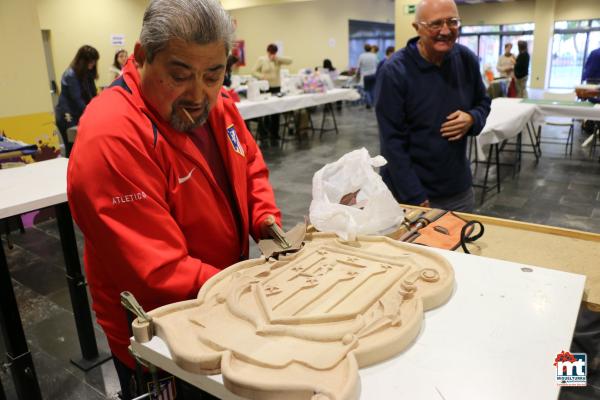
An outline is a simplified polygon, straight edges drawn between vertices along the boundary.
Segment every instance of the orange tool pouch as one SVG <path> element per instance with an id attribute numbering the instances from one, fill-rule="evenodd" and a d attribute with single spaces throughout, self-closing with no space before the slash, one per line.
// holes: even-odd
<path id="1" fill-rule="evenodd" d="M 418 231 L 418 236 L 412 242 L 418 244 L 449 250 L 456 250 L 460 245 L 465 253 L 469 253 L 465 243 L 472 242 L 480 238 L 484 232 L 484 226 L 477 220 L 467 221 L 459 217 L 452 212 L 446 212 L 443 216 L 432 222 Z M 479 226 L 479 232 L 475 233 L 476 226 Z"/>

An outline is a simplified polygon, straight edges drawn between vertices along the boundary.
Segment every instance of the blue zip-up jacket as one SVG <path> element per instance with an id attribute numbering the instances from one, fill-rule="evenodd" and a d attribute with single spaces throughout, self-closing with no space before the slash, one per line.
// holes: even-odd
<path id="1" fill-rule="evenodd" d="M 90 73 L 83 81 L 78 78 L 73 69 L 70 66 L 63 74 L 61 80 L 61 91 L 55 111 L 57 124 L 60 130 L 65 130 L 69 127 L 76 126 L 86 106 L 97 93 L 94 78 Z M 65 116 L 66 112 L 71 115 L 71 121 L 66 121 Z"/>
<path id="2" fill-rule="evenodd" d="M 491 103 L 483 83 L 477 58 L 468 48 L 457 43 L 447 55 L 439 67 L 425 60 L 419 53 L 416 45 L 418 38 L 409 39 L 406 47 L 396 53 L 383 65 L 376 84 L 376 112 L 380 134 L 381 153 L 389 163 L 381 169 L 382 178 L 399 202 L 418 205 L 427 199 L 445 198 L 466 191 L 472 184 L 470 166 L 466 156 L 467 136 L 457 141 L 449 141 L 441 136 L 440 130 L 448 115 L 458 110 L 468 112 L 475 120 L 467 135 L 478 135 L 484 127 Z"/>

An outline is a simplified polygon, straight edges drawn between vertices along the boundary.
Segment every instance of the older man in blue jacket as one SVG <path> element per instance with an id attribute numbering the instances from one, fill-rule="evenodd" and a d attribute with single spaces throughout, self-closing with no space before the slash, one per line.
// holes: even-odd
<path id="1" fill-rule="evenodd" d="M 466 155 L 466 135 L 478 135 L 483 128 L 490 109 L 490 100 L 487 96 L 480 72 L 477 57 L 468 48 L 456 43 L 460 21 L 456 4 L 451 0 L 423 0 L 418 5 L 413 26 L 419 36 L 409 40 L 406 47 L 396 53 L 384 64 L 376 86 L 376 113 L 379 125 L 382 154 L 389 162 L 381 171 L 383 179 L 399 202 L 450 210 L 471 211 L 474 207 L 471 170 Z"/>

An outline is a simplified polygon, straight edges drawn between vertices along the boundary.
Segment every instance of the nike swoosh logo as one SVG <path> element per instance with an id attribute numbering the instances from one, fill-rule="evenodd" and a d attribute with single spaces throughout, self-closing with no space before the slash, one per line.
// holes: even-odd
<path id="1" fill-rule="evenodd" d="M 191 178 L 193 171 L 194 173 L 195 168 L 191 168 L 193 169 L 189 172 L 189 174 L 183 177 L 178 178 L 179 185 L 184 183 Z"/>

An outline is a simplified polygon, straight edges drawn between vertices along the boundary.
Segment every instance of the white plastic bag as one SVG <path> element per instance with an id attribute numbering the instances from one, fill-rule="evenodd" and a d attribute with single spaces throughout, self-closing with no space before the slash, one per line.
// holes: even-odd
<path id="1" fill-rule="evenodd" d="M 346 154 L 337 161 L 326 165 L 313 175 L 312 201 L 310 207 L 310 221 L 320 231 L 333 232 L 345 240 L 354 240 L 357 234 L 383 234 L 395 227 L 403 220 L 404 213 L 383 181 L 373 168 L 385 165 L 387 161 L 381 156 L 371 158 L 365 147 Z M 350 206 L 339 204 L 342 197 L 357 190 L 356 205 Z"/>

